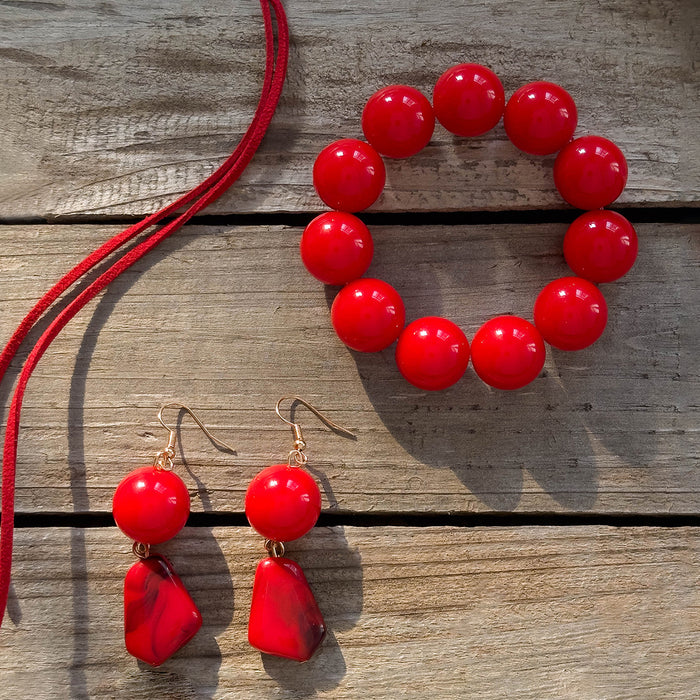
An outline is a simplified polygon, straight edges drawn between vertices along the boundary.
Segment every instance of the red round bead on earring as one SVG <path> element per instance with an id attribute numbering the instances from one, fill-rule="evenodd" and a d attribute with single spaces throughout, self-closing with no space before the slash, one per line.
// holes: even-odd
<path id="1" fill-rule="evenodd" d="M 326 284 L 333 285 L 341 285 L 361 277 L 370 265 L 373 254 L 373 240 L 367 227 L 360 219 L 346 212 L 333 211 L 323 213 L 312 220 L 306 227 L 301 238 L 300 247 L 301 258 L 308 271 L 315 277 Z"/>
<path id="2" fill-rule="evenodd" d="M 576 275 L 592 282 L 610 282 L 618 279 L 626 274 L 634 264 L 638 250 L 638 240 L 634 227 L 625 217 L 616 212 L 605 210 L 596 210 L 584 213 L 571 223 L 564 238 L 563 248 L 566 261 Z"/>
<path id="3" fill-rule="evenodd" d="M 250 483 L 245 498 L 245 508 L 246 516 L 251 526 L 265 538 L 278 542 L 291 541 L 301 537 L 312 529 L 318 519 L 321 508 L 321 498 L 319 489 L 313 477 L 300 467 L 280 464 L 268 467 L 257 474 Z"/>
<path id="4" fill-rule="evenodd" d="M 462 377 L 467 367 L 469 358 L 469 344 L 467 338 L 458 326 L 448 319 L 440 317 L 425 317 L 414 321 L 406 327 L 400 335 L 396 350 L 396 361 L 401 374 L 414 386 L 427 390 L 441 390 L 453 385 Z"/>
<path id="5" fill-rule="evenodd" d="M 571 351 L 583 349 L 591 345 L 603 334 L 607 321 L 607 305 L 603 296 L 599 289 L 589 281 L 578 277 L 564 277 L 551 282 L 539 293 L 534 306 L 534 319 L 536 327 L 549 344 L 561 350 Z"/>
<path id="6" fill-rule="evenodd" d="M 554 83 L 543 81 L 536 81 L 523 86 L 513 94 L 506 105 L 504 113 L 504 126 L 508 137 L 515 146 L 526 153 L 536 155 L 545 155 L 557 152 L 567 144 L 573 136 L 577 123 L 577 110 L 573 99 L 565 89 Z"/>
<path id="7" fill-rule="evenodd" d="M 331 208 L 348 212 L 356 212 L 365 209 L 375 202 L 383 190 L 385 182 L 385 168 L 381 157 L 372 146 L 356 139 L 342 139 L 329 145 L 318 154 L 313 167 L 313 178 L 314 186 L 320 198 Z"/>
<path id="8" fill-rule="evenodd" d="M 115 521 L 118 527 L 129 537 L 140 543 L 152 545 L 161 543 L 173 537 L 184 527 L 190 512 L 190 499 L 188 491 L 182 479 L 174 473 L 151 466 L 145 466 L 129 473 L 119 484 L 114 494 L 112 508 Z"/>
<path id="9" fill-rule="evenodd" d="M 428 99 L 417 89 L 404 85 L 392 85 L 379 90 L 370 97 L 362 113 L 362 129 L 367 140 L 380 154 L 393 158 L 405 158 L 416 154 L 428 144 L 433 133 L 435 121 L 432 107 Z"/>
<path id="10" fill-rule="evenodd" d="M 471 347 L 472 364 L 477 375 L 487 384 L 497 389 L 512 390 L 521 388 L 533 381 L 542 370 L 545 360 L 545 345 L 537 328 L 527 321 L 516 316 L 505 315 L 493 318 L 483 324 L 474 336 Z"/>
<path id="11" fill-rule="evenodd" d="M 443 73 L 436 83 L 433 94 L 433 106 L 436 118 L 447 130 L 459 136 L 470 137 L 481 135 L 496 126 L 503 114 L 505 102 L 504 90 L 501 82 L 494 72 L 484 66 L 472 63 L 464 63 L 452 67 Z"/>
<path id="12" fill-rule="evenodd" d="M 331 307 L 331 322 L 339 338 L 351 349 L 362 352 L 375 352 L 385 349 L 397 339 L 405 325 L 405 310 L 402 298 L 392 286 L 382 280 L 370 278 L 362 278 L 348 284 L 338 293 Z"/>
<path id="13" fill-rule="evenodd" d="M 555 160 L 553 172 L 555 185 L 563 198 L 574 207 L 586 210 L 597 209 L 609 205 L 622 193 L 627 180 L 628 170 L 625 158 L 620 149 L 611 141 L 599 136 L 585 136 L 572 141 L 563 148 Z"/>

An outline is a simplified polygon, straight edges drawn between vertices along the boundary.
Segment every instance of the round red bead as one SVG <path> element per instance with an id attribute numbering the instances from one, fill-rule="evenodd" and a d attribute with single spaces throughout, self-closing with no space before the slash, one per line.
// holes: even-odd
<path id="1" fill-rule="evenodd" d="M 393 158 L 405 158 L 413 155 L 423 149 L 429 142 L 434 130 L 435 120 L 432 107 L 428 99 L 417 89 L 404 85 L 392 85 L 379 90 L 370 97 L 362 113 L 362 129 L 367 140 L 380 154 Z"/>
<path id="2" fill-rule="evenodd" d="M 112 508 L 113 515 L 117 525 L 128 537 L 145 544 L 157 544 L 172 538 L 184 527 L 190 512 L 190 497 L 186 486 L 180 477 L 170 471 L 156 469 L 151 465 L 131 471 L 120 483 L 114 493 Z"/>
<path id="3" fill-rule="evenodd" d="M 569 351 L 580 350 L 594 343 L 602 334 L 606 325 L 608 315 L 606 302 L 600 290 L 590 282 L 579 277 L 564 277 L 551 282 L 539 293 L 534 306 L 534 318 L 535 324 L 545 340 L 556 348 Z"/>
<path id="4" fill-rule="evenodd" d="M 373 204 L 382 192 L 385 182 L 385 168 L 381 157 L 371 145 L 355 139 L 341 139 L 324 148 L 317 157 L 313 167 L 313 184 L 320 198 L 331 208 L 349 212 L 361 211 Z"/>
<path id="5" fill-rule="evenodd" d="M 317 484 L 311 475 L 303 469 L 285 464 L 269 466 L 256 475 L 249 485 L 245 498 L 245 508 L 246 516 L 251 526 L 264 537 L 279 542 L 291 541 L 304 535 L 312 528 L 318 519 L 321 508 L 321 497 Z"/>
<path id="6" fill-rule="evenodd" d="M 575 219 L 569 227 L 564 238 L 563 248 L 566 261 L 576 275 L 593 282 L 611 282 L 625 275 L 634 264 L 638 250 L 638 240 L 634 227 L 625 217 L 616 212 L 605 210 L 588 211 Z"/>
<path id="7" fill-rule="evenodd" d="M 470 137 L 482 134 L 496 126 L 504 112 L 505 99 L 503 86 L 495 73 L 485 66 L 471 63 L 464 63 L 452 67 L 443 73 L 436 83 L 433 94 L 433 105 L 436 118 L 449 131 L 460 136 Z"/>
<path id="8" fill-rule="evenodd" d="M 478 376 L 487 384 L 497 389 L 512 390 L 518 389 L 528 384 L 538 376 L 544 366 L 545 358 L 545 345 L 537 328 L 524 319 L 514 316 L 499 316 L 484 323 L 474 336 L 471 347 L 472 364 Z"/>
<path id="9" fill-rule="evenodd" d="M 571 139 L 577 124 L 577 110 L 573 99 L 563 87 L 550 82 L 538 81 L 522 86 L 512 95 L 504 110 L 504 126 L 508 137 L 515 146 L 524 152 L 535 155 L 544 155 L 556 152 L 565 146 Z"/>
<path id="10" fill-rule="evenodd" d="M 332 285 L 340 285 L 361 277 L 370 265 L 373 254 L 373 241 L 367 226 L 359 219 L 350 213 L 333 211 L 324 213 L 312 220 L 304 230 L 300 244 L 300 251 L 303 263 L 309 272 L 322 282 Z"/>
<path id="11" fill-rule="evenodd" d="M 362 278 L 348 284 L 337 294 L 331 308 L 331 322 L 339 338 L 350 348 L 362 352 L 376 352 L 384 349 L 393 343 L 398 337 L 405 324 L 405 310 L 402 298 L 392 286 L 382 280 L 370 278 Z"/>
<path id="12" fill-rule="evenodd" d="M 584 136 L 573 141 L 563 148 L 555 160 L 553 171 L 555 185 L 564 199 L 574 207 L 587 210 L 597 209 L 609 205 L 622 193 L 627 180 L 628 170 L 625 158 L 620 149 L 612 142 L 600 136 Z"/>
<path id="13" fill-rule="evenodd" d="M 409 324 L 400 335 L 396 350 L 396 361 L 401 374 L 413 385 L 426 390 L 442 390 L 456 383 L 463 375 L 467 367 L 469 358 L 469 345 L 466 337 L 459 327 L 450 320 L 440 317 L 424 317 Z"/>

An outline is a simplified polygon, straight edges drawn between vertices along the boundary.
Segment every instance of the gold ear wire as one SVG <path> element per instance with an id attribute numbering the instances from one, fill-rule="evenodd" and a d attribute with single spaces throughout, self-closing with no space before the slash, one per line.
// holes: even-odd
<path id="1" fill-rule="evenodd" d="M 311 404 L 299 396 L 286 396 L 279 399 L 275 407 L 275 411 L 279 418 L 291 427 L 294 435 L 294 447 L 289 454 L 289 464 L 299 466 L 306 464 L 307 458 L 303 451 L 306 446 L 299 423 L 291 421 L 282 416 L 280 412 L 280 407 L 283 401 L 290 400 L 296 403 L 300 403 L 308 409 L 328 427 L 337 432 L 353 439 L 358 437 L 349 430 L 332 421 Z"/>
<path id="2" fill-rule="evenodd" d="M 175 446 L 177 438 L 177 434 L 175 430 L 168 426 L 163 419 L 163 411 L 168 408 L 176 408 L 183 410 L 189 414 L 198 426 L 214 444 L 231 452 L 235 452 L 235 449 L 225 442 L 214 436 L 197 416 L 193 410 L 186 405 L 181 403 L 172 402 L 162 405 L 157 415 L 159 422 L 169 433 L 168 443 L 165 449 L 157 453 L 153 465 L 161 469 L 170 470 L 173 468 L 173 458 L 175 454 Z"/>

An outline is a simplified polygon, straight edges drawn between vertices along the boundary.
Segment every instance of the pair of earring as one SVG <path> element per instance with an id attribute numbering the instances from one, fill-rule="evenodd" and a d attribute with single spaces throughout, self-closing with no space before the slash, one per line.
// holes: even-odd
<path id="1" fill-rule="evenodd" d="M 152 466 L 145 466 L 128 473 L 115 490 L 112 510 L 117 526 L 134 541 L 133 553 L 139 559 L 127 572 L 124 585 L 125 642 L 128 653 L 153 666 L 159 666 L 192 639 L 202 625 L 201 614 L 169 561 L 161 555 L 151 552 L 151 547 L 172 538 L 184 527 L 190 512 L 190 496 L 184 483 L 173 471 L 177 433 L 163 421 L 163 411 L 168 408 L 178 408 L 187 412 L 212 442 L 232 452 L 230 446 L 213 436 L 190 408 L 180 403 L 168 403 L 161 407 L 157 419 L 169 433 L 168 445 L 157 453 Z M 323 617 L 301 568 L 295 561 L 285 557 L 284 543 L 301 537 L 315 525 L 321 511 L 321 495 L 315 480 L 303 467 L 308 463 L 300 425 L 283 417 L 279 410 L 282 402 L 288 399 L 303 405 L 334 431 L 355 438 L 353 434 L 330 420 L 313 406 L 298 396 L 280 398 L 275 408 L 277 415 L 293 429 L 294 441 L 286 462 L 265 468 L 251 480 L 245 499 L 245 511 L 250 525 L 265 538 L 264 547 L 268 554 L 259 564 L 255 573 L 248 629 L 249 643 L 261 652 L 300 661 L 308 661 L 324 639 L 326 630 Z"/>

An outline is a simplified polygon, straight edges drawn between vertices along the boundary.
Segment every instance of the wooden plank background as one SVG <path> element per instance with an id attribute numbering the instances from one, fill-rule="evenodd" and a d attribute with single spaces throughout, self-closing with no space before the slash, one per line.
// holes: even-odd
<path id="1" fill-rule="evenodd" d="M 64 330 L 38 368 L 27 391 L 19 446 L 17 547 L 10 607 L 0 635 L 2 697 L 463 698 L 696 698 L 700 680 L 698 400 L 699 295 L 698 6 L 690 0 L 619 0 L 601 4 L 537 0 L 485 1 L 434 6 L 419 0 L 356 2 L 288 0 L 292 45 L 288 84 L 269 134 L 241 181 L 208 211 L 220 217 L 186 227 L 120 278 Z M 512 394 L 488 389 L 471 371 L 448 392 L 423 393 L 400 379 L 391 350 L 366 356 L 349 351 L 336 339 L 327 316 L 334 293 L 306 274 L 296 252 L 303 224 L 323 208 L 310 185 L 311 164 L 320 147 L 341 136 L 358 136 L 361 107 L 373 90 L 393 82 L 409 82 L 429 94 L 442 70 L 459 61 L 483 62 L 499 73 L 508 95 L 527 80 L 550 79 L 569 88 L 579 107 L 579 131 L 614 138 L 628 157 L 631 178 L 616 207 L 626 208 L 640 235 L 640 259 L 625 279 L 602 287 L 610 308 L 609 326 L 598 344 L 577 354 L 549 350 L 544 372 L 530 387 Z M 121 227 L 113 220 L 145 215 L 198 183 L 229 154 L 247 125 L 257 99 L 264 56 L 257 2 L 12 1 L 0 2 L 0 61 L 5 89 L 0 92 L 0 337 L 5 339 L 50 283 Z M 511 147 L 501 126 L 477 140 L 454 139 L 438 125 L 430 146 L 410 160 L 388 163 L 388 187 L 369 215 L 376 251 L 370 273 L 393 283 L 404 296 L 409 317 L 446 314 L 471 336 L 484 320 L 500 312 L 530 316 L 535 296 L 548 281 L 567 273 L 560 242 L 572 217 L 552 186 L 552 157 L 528 158 Z M 123 651 L 120 582 L 131 561 L 128 541 L 105 522 L 114 487 L 131 468 L 148 462 L 167 436 L 154 419 L 161 402 L 189 402 L 237 454 L 219 453 L 186 418 L 182 426 L 178 468 L 210 528 L 189 528 L 164 547 L 204 612 L 204 628 L 191 644 L 156 672 L 140 665 Z M 304 666 L 262 656 L 247 647 L 244 624 L 261 539 L 240 524 L 246 484 L 260 468 L 285 458 L 292 435 L 272 412 L 278 397 L 299 393 L 358 434 L 356 442 L 337 437 L 300 410 L 313 471 L 336 527 L 317 529 L 290 547 L 309 577 L 331 631 L 319 654 Z M 484 526 L 490 516 L 509 517 L 509 527 Z M 3 406 L 13 390 L 9 379 L 0 388 Z M 15 378 L 29 344 L 11 368 Z"/>
<path id="2" fill-rule="evenodd" d="M 640 225 L 640 261 L 624 282 L 603 286 L 610 306 L 610 323 L 601 341 L 579 353 L 550 351 L 543 375 L 525 390 L 510 393 L 490 390 L 472 371 L 449 392 L 423 392 L 406 383 L 396 369 L 392 349 L 373 355 L 353 354 L 336 338 L 329 320 L 327 289 L 304 272 L 297 250 L 301 229 L 272 226 L 188 227 L 120 279 L 57 339 L 29 386 L 20 441 L 17 506 L 31 511 L 109 511 L 114 486 L 128 469 L 147 462 L 167 436 L 154 416 L 162 400 L 173 397 L 192 405 L 239 454 L 218 453 L 192 423 L 185 420 L 182 448 L 190 466 L 187 483 L 200 494 L 194 508 L 240 512 L 247 483 L 262 466 L 284 459 L 293 438 L 271 409 L 281 395 L 302 394 L 359 434 L 356 442 L 338 437 L 304 415 L 311 466 L 325 486 L 328 507 L 350 512 L 551 511 L 615 513 L 697 513 L 700 497 L 697 408 L 700 381 L 697 363 L 697 227 L 686 225 Z M 567 270 L 560 251 L 566 224 L 373 228 L 378 254 L 369 272 L 394 283 L 404 296 L 409 319 L 432 313 L 445 314 L 463 327 L 469 338 L 488 317 L 505 312 L 529 316 L 537 290 Z M 0 297 L 6 300 L 0 325 L 6 338 L 46 284 L 41 273 L 49 264 L 64 270 L 119 229 L 112 226 L 2 226 L 4 258 L 14 275 L 0 281 Z M 420 263 L 412 261 L 420 246 Z"/>
<path id="3" fill-rule="evenodd" d="M 293 556 L 302 564 L 332 630 L 320 653 L 303 665 L 259 654 L 246 645 L 246 624 L 254 569 L 261 552 L 260 539 L 248 528 L 189 528 L 163 548 L 181 574 L 206 620 L 201 631 L 181 653 L 156 670 L 127 657 L 122 648 L 122 611 L 119 605 L 123 574 L 133 560 L 128 542 L 116 529 L 24 530 L 19 532 L 15 592 L 9 612 L 18 626 L 8 625 L 0 643 L 0 665 L 5 689 L 22 689 L 24 697 L 227 697 L 438 698 L 649 697 L 690 697 L 697 686 L 700 549 L 694 528 L 527 527 L 523 528 L 336 528 L 321 528 L 290 546 Z"/>
<path id="4" fill-rule="evenodd" d="M 552 79 L 569 89 L 579 105 L 579 133 L 599 133 L 615 140 L 628 158 L 631 178 L 619 204 L 696 204 L 700 190 L 696 130 L 700 111 L 696 78 L 698 9 L 693 0 L 619 0 L 602 4 L 555 1 L 487 0 L 447 4 L 439 10 L 422 0 L 382 1 L 294 0 L 287 5 L 293 40 L 288 83 L 273 128 L 240 185 L 208 210 L 217 213 L 275 211 L 306 212 L 322 208 L 309 184 L 309 171 L 319 148 L 342 136 L 361 136 L 360 114 L 366 99 L 378 88 L 401 81 L 430 93 L 436 79 L 449 66 L 469 59 L 489 65 L 500 76 L 508 94 L 532 79 Z M 0 137 L 2 200 L 0 215 L 59 217 L 149 213 L 204 179 L 230 152 L 247 125 L 257 99 L 265 59 L 258 2 L 209 1 L 205 10 L 194 0 L 111 1 L 67 0 L 60 2 L 4 2 L 0 37 L 6 89 L 0 99 L 5 122 Z M 388 188 L 374 209 L 401 211 L 561 208 L 562 203 L 551 182 L 552 157 L 526 158 L 509 143 L 501 126 L 477 140 L 454 139 L 439 126 L 431 145 L 411 160 L 388 163 Z"/>

